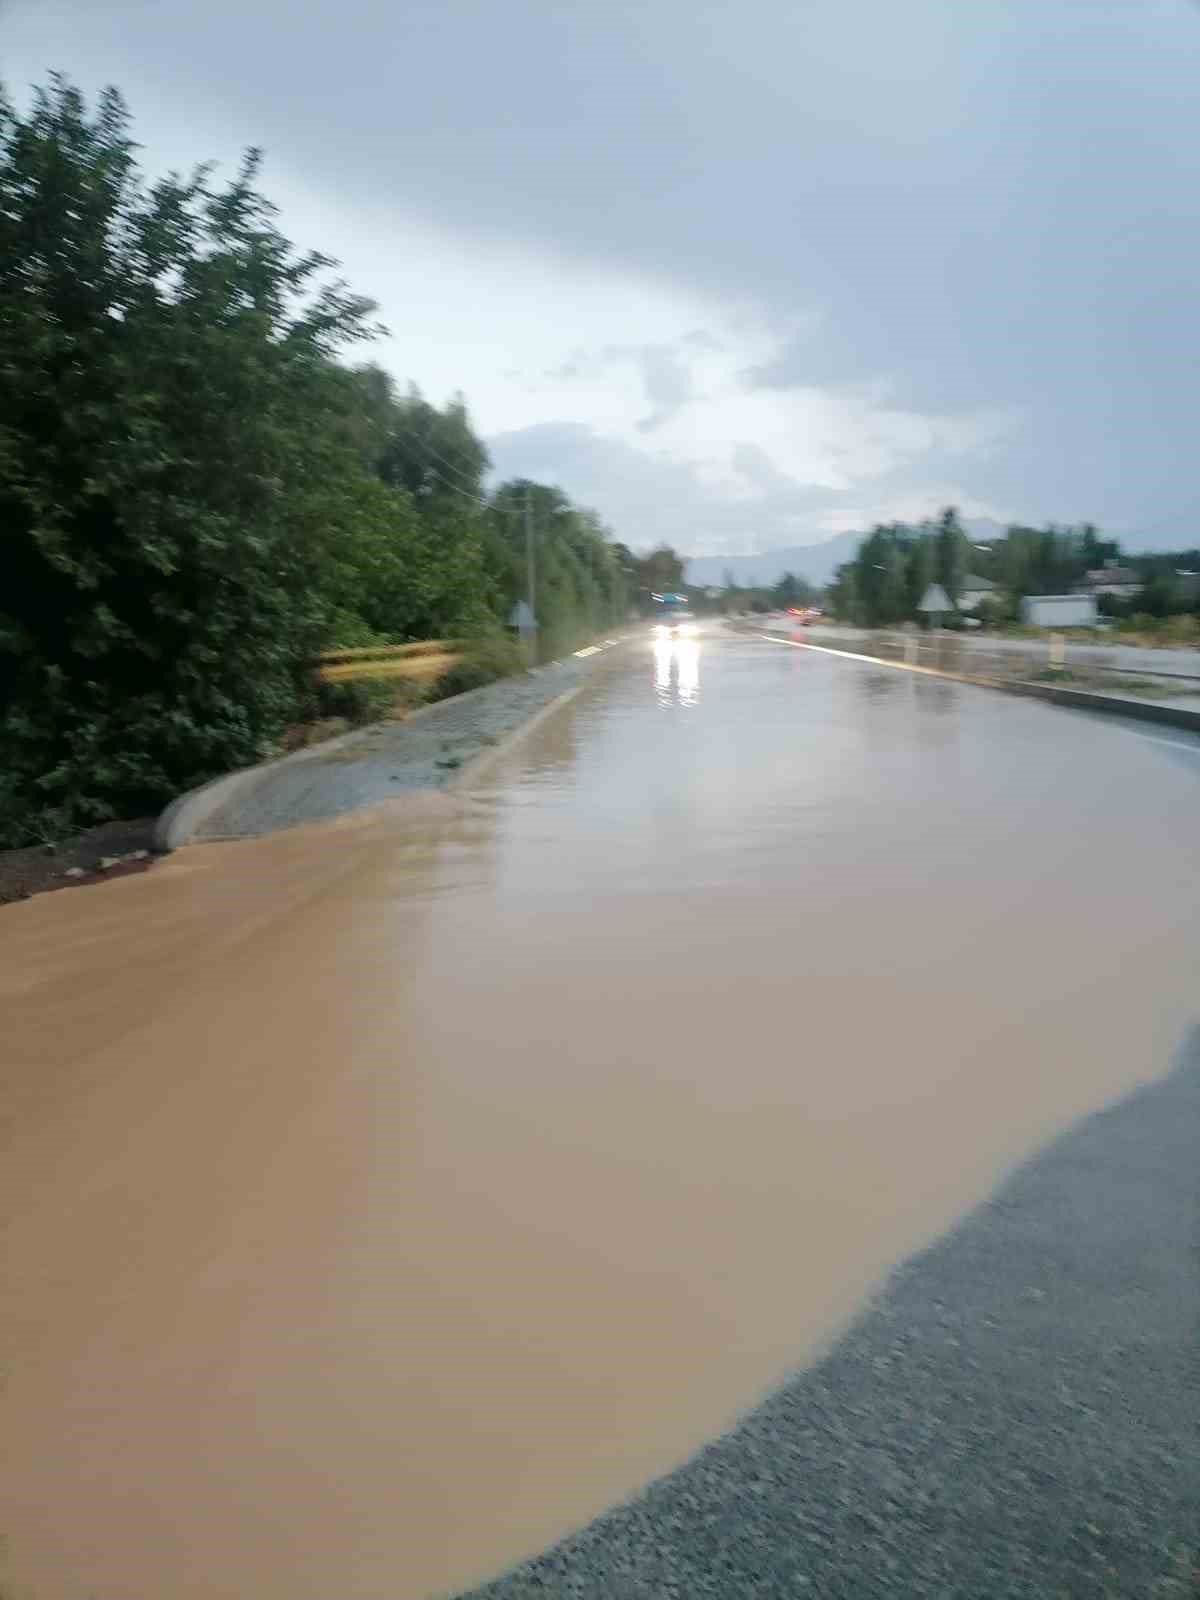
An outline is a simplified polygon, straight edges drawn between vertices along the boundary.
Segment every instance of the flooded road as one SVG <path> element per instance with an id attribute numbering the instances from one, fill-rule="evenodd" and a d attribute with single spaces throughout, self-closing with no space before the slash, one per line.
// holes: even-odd
<path id="1" fill-rule="evenodd" d="M 632 654 L 536 732 L 470 798 L 438 796 L 332 826 L 185 852 L 145 875 L 0 911 L 5 1077 L 0 1192 L 5 1223 L 0 1495 L 4 1600 L 413 1600 L 456 1589 L 542 1545 L 690 1452 L 834 1334 L 883 1272 L 987 1192 L 1007 1166 L 1072 1118 L 1163 1071 L 1194 1012 L 1198 900 L 1194 838 L 1200 758 L 1188 743 L 945 682 L 716 634 Z"/>

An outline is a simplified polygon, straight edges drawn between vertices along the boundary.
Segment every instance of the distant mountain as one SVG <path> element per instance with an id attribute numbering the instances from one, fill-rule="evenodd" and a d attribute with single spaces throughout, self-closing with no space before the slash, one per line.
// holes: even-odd
<path id="1" fill-rule="evenodd" d="M 688 560 L 685 571 L 686 582 L 694 586 L 721 586 L 727 572 L 732 571 L 736 582 L 746 586 L 773 584 L 787 571 L 820 587 L 831 581 L 838 566 L 852 559 L 859 545 L 868 533 L 860 530 L 840 534 L 819 543 L 777 549 L 749 555 L 698 557 Z M 970 535 L 981 543 L 1004 536 L 1006 526 L 988 519 L 964 519 L 964 526 Z"/>
<path id="2" fill-rule="evenodd" d="M 732 572 L 737 583 L 748 586 L 772 584 L 789 571 L 821 587 L 831 580 L 838 565 L 851 559 L 864 534 L 859 531 L 838 535 L 819 543 L 773 550 L 750 555 L 699 557 L 688 560 L 686 567 L 686 581 L 693 586 L 721 586 L 727 572 Z"/>

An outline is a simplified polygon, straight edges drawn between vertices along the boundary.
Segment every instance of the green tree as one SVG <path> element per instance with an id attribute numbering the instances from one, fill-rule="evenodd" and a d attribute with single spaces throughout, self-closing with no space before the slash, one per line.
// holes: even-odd
<path id="1" fill-rule="evenodd" d="M 0 727 L 6 758 L 0 786 L 0 830 L 11 841 L 36 810 L 67 824 L 152 805 L 190 783 L 257 757 L 293 713 L 303 692 L 302 667 L 328 622 L 316 576 L 330 557 L 321 509 L 335 482 L 352 480 L 358 464 L 328 419 L 342 405 L 340 385 L 329 377 L 335 352 L 370 334 L 370 304 L 328 277 L 329 260 L 293 252 L 255 186 L 259 161 L 252 152 L 233 181 L 218 188 L 208 170 L 141 185 L 125 106 L 110 90 L 91 113 L 76 89 L 56 77 L 23 117 L 0 101 L 0 512 L 5 580 L 0 597 Z"/>
<path id="2" fill-rule="evenodd" d="M 413 386 L 404 400 L 393 400 L 391 426 L 376 468 L 383 480 L 435 505 L 448 502 L 459 506 L 483 499 L 482 481 L 490 461 L 485 447 L 473 432 L 464 399 L 458 395 L 443 411 L 428 403 Z"/>
<path id="3" fill-rule="evenodd" d="M 862 620 L 862 604 L 859 588 L 859 563 L 857 559 L 838 566 L 828 592 L 828 606 L 831 613 L 838 620 L 849 622 L 858 622 Z"/>
<path id="4" fill-rule="evenodd" d="M 526 594 L 526 514 L 533 534 L 535 577 L 535 607 L 539 624 L 538 647 L 543 659 L 578 645 L 627 616 L 633 581 L 626 568 L 637 563 L 625 561 L 594 513 L 574 506 L 560 490 L 523 479 L 502 484 L 493 497 L 488 518 L 488 567 L 499 613 L 506 618 L 514 602 Z"/>
<path id="5" fill-rule="evenodd" d="M 684 589 L 684 560 L 671 546 L 664 543 L 657 546 L 639 560 L 638 564 L 641 583 L 654 592 L 676 592 Z"/>
<path id="6" fill-rule="evenodd" d="M 1182 594 L 1181 587 L 1173 576 L 1165 573 L 1159 573 L 1150 577 L 1134 602 L 1136 611 L 1158 619 L 1187 610 L 1187 603 Z"/>
<path id="7" fill-rule="evenodd" d="M 930 585 L 937 581 L 938 553 L 934 535 L 922 532 L 913 539 L 908 555 L 905 574 L 906 605 L 907 615 L 910 619 L 917 617 L 920 603 Z"/>
<path id="8" fill-rule="evenodd" d="M 812 603 L 814 593 L 813 586 L 806 580 L 789 571 L 783 574 L 770 591 L 772 601 L 777 608 L 782 609 L 805 607 Z"/>
<path id="9" fill-rule="evenodd" d="M 968 541 L 954 508 L 946 508 L 939 519 L 936 538 L 937 542 L 937 564 L 938 580 L 951 600 L 956 602 L 962 590 L 963 580 L 966 574 Z"/>

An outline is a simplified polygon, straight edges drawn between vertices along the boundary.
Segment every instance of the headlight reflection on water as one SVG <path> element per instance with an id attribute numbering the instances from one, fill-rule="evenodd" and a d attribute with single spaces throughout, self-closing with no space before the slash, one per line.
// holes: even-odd
<path id="1" fill-rule="evenodd" d="M 674 638 L 660 634 L 654 641 L 656 695 L 661 705 L 696 705 L 699 700 L 699 671 L 700 645 L 694 638 Z"/>

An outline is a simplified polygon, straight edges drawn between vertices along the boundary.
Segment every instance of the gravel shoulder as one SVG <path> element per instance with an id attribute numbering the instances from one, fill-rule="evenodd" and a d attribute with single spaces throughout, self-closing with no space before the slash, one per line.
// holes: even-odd
<path id="1" fill-rule="evenodd" d="M 593 662 L 570 657 L 518 677 L 510 678 L 424 709 L 399 722 L 377 724 L 262 767 L 235 786 L 224 801 L 206 812 L 188 834 L 189 841 L 248 837 L 385 803 L 407 791 L 436 789 L 453 783 L 467 765 L 514 733 L 552 701 L 585 682 Z"/>
<path id="2" fill-rule="evenodd" d="M 1087 1120 L 1015 1172 L 993 1197 L 940 1242 L 896 1272 L 872 1306 L 819 1364 L 800 1373 L 688 1464 L 552 1550 L 475 1593 L 476 1600 L 644 1600 L 800 1596 L 954 1600 L 1179 1599 L 1200 1595 L 1200 1265 L 1196 1250 L 1200 1194 L 1200 1029 L 1171 1076 Z"/>

